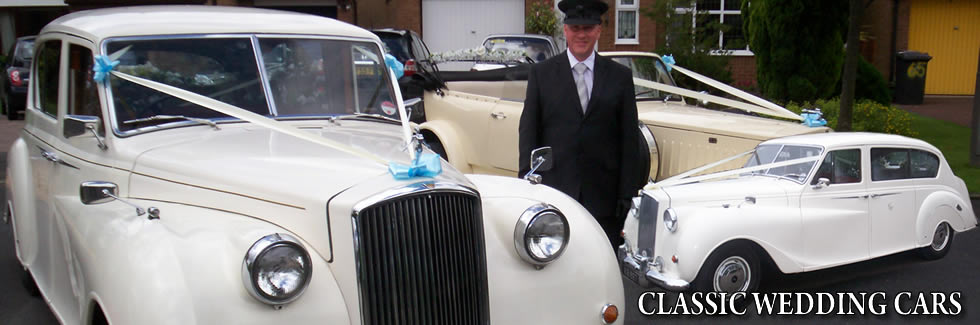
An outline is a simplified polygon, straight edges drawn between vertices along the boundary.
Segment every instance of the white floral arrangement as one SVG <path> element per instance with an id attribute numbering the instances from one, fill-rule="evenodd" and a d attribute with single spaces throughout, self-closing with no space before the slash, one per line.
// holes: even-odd
<path id="1" fill-rule="evenodd" d="M 468 61 L 491 62 L 524 62 L 527 56 L 526 51 L 522 50 L 497 49 L 493 50 L 489 50 L 482 46 L 480 47 L 435 53 L 430 56 L 430 62 L 437 63 L 455 61 Z"/>

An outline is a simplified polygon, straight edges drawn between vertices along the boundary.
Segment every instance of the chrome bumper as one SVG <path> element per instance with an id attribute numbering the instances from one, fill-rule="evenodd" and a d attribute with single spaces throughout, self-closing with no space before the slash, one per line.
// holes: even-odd
<path id="1" fill-rule="evenodd" d="M 662 274 L 654 267 L 652 267 L 654 263 L 649 261 L 651 259 L 644 257 L 634 257 L 627 249 L 625 243 L 618 248 L 618 253 L 621 270 L 624 276 L 630 279 L 642 287 L 649 288 L 657 286 L 670 291 L 687 291 L 690 287 L 690 283 L 680 279 L 670 278 Z"/>

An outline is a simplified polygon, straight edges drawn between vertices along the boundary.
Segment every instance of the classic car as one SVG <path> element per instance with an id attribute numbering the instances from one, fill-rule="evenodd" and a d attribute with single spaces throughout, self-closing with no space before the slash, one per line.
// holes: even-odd
<path id="1" fill-rule="evenodd" d="M 896 135 L 842 132 L 788 137 L 770 140 L 745 153 L 749 158 L 744 168 L 697 176 L 695 170 L 649 185 L 634 201 L 624 226 L 625 242 L 619 249 L 624 275 L 643 286 L 659 286 L 667 289 L 729 292 L 754 291 L 765 275 L 761 265 L 772 263 L 782 273 L 807 272 L 866 260 L 915 248 L 926 259 L 938 259 L 949 253 L 955 233 L 975 228 L 978 221 L 970 202 L 964 181 L 953 174 L 942 153 L 935 147 L 923 141 Z"/>
<path id="2" fill-rule="evenodd" d="M 404 75 L 397 80 L 404 99 L 423 98 L 423 88 L 416 86 L 416 81 L 424 81 L 424 73 L 416 74 L 416 72 L 435 71 L 434 64 L 428 60 L 431 54 L 421 37 L 413 31 L 404 29 L 383 28 L 370 30 L 379 37 L 387 49 L 387 53 L 391 54 L 403 65 Z M 408 112 L 410 116 L 410 121 L 421 124 L 425 119 L 423 103 L 420 102 Z"/>
<path id="3" fill-rule="evenodd" d="M 642 131 L 650 154 L 650 179 L 659 180 L 752 148 L 763 141 L 782 136 L 829 132 L 830 128 L 805 126 L 799 123 L 767 117 L 720 111 L 687 104 L 684 97 L 706 100 L 731 107 L 786 119 L 801 119 L 783 108 L 743 93 L 733 88 L 705 79 L 726 91 L 765 105 L 761 106 L 695 92 L 677 87 L 661 58 L 657 54 L 638 52 L 605 52 L 600 54 L 627 66 L 633 70 L 638 113 Z M 527 65 L 510 68 L 476 72 L 442 72 L 439 76 L 444 83 L 425 93 L 426 121 L 420 126 L 428 144 L 460 171 L 511 176 L 518 176 L 518 127 L 526 89 Z M 738 160 L 718 168 L 739 166 L 745 160 Z M 682 71 L 682 67 L 674 66 L 674 71 Z"/>
<path id="4" fill-rule="evenodd" d="M 20 118 L 26 102 L 27 85 L 30 79 L 30 66 L 33 55 L 33 47 L 35 36 L 18 37 L 6 54 L 7 62 L 4 63 L 4 74 L 1 80 L 3 84 L 0 96 L 0 103 L 3 109 L 3 114 L 7 116 L 9 120 L 16 120 Z"/>
<path id="5" fill-rule="evenodd" d="M 512 51 L 518 51 L 526 53 L 526 57 L 533 63 L 542 61 L 555 55 L 560 53 L 554 39 L 550 36 L 534 34 L 494 34 L 486 37 L 481 45 L 489 51 L 504 49 Z M 475 71 L 480 71 L 500 68 L 508 66 L 507 64 L 482 62 L 477 62 L 471 69 Z"/>
<path id="6" fill-rule="evenodd" d="M 623 282 L 615 254 L 597 223 L 579 203 L 548 187 L 509 177 L 463 175 L 424 149 L 406 119 L 404 105 L 383 58 L 381 40 L 365 29 L 323 17 L 261 9 L 207 6 L 138 6 L 75 12 L 47 24 L 38 37 L 24 128 L 8 152 L 5 218 L 14 229 L 16 256 L 58 320 L 66 324 L 248 324 L 291 323 L 342 324 L 622 324 L 617 312 L 624 306 Z"/>

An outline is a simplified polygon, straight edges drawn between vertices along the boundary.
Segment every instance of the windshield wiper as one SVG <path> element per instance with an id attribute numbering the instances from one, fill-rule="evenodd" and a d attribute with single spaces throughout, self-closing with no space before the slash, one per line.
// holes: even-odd
<path id="1" fill-rule="evenodd" d="M 216 130 L 221 130 L 215 121 L 203 118 L 189 117 L 181 115 L 155 115 L 149 117 L 130 120 L 124 121 L 123 124 L 131 124 L 144 122 L 151 121 L 161 120 L 176 119 L 182 119 L 190 121 L 209 125 Z"/>
<path id="2" fill-rule="evenodd" d="M 376 120 L 388 123 L 401 124 L 400 120 L 388 117 L 378 114 L 359 113 L 355 113 L 352 115 L 347 115 L 333 116 L 329 118 L 332 121 L 336 120 L 357 119 L 365 119 Z"/>

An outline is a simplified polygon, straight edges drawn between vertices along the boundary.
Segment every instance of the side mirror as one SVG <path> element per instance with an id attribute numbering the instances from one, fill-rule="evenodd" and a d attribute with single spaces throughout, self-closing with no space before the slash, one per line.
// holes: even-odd
<path id="1" fill-rule="evenodd" d="M 117 191 L 117 185 L 109 182 L 93 181 L 83 182 L 80 186 L 80 191 L 79 193 L 81 202 L 86 205 L 99 204 L 113 201 Z"/>
<path id="2" fill-rule="evenodd" d="M 820 189 L 828 187 L 830 184 L 830 180 L 827 178 L 822 177 L 818 179 L 816 184 L 814 186 L 813 184 L 813 189 L 819 190 Z"/>
<path id="3" fill-rule="evenodd" d="M 63 122 L 63 134 L 66 139 L 82 135 L 87 132 L 91 132 L 97 140 L 101 149 L 106 151 L 107 147 L 102 138 L 97 131 L 101 123 L 100 118 L 95 116 L 81 115 L 66 115 Z"/>
<path id="4" fill-rule="evenodd" d="M 422 99 L 417 97 L 415 98 L 408 99 L 403 102 L 405 107 L 407 116 L 408 119 L 414 121 L 413 117 L 418 111 L 420 114 L 424 114 L 422 107 Z"/>
<path id="5" fill-rule="evenodd" d="M 552 148 L 549 146 L 539 148 L 535 149 L 531 152 L 530 163 L 531 169 L 524 177 L 525 180 L 529 180 L 533 184 L 539 184 L 541 181 L 541 176 L 534 173 L 537 171 L 549 171 L 553 166 Z"/>

